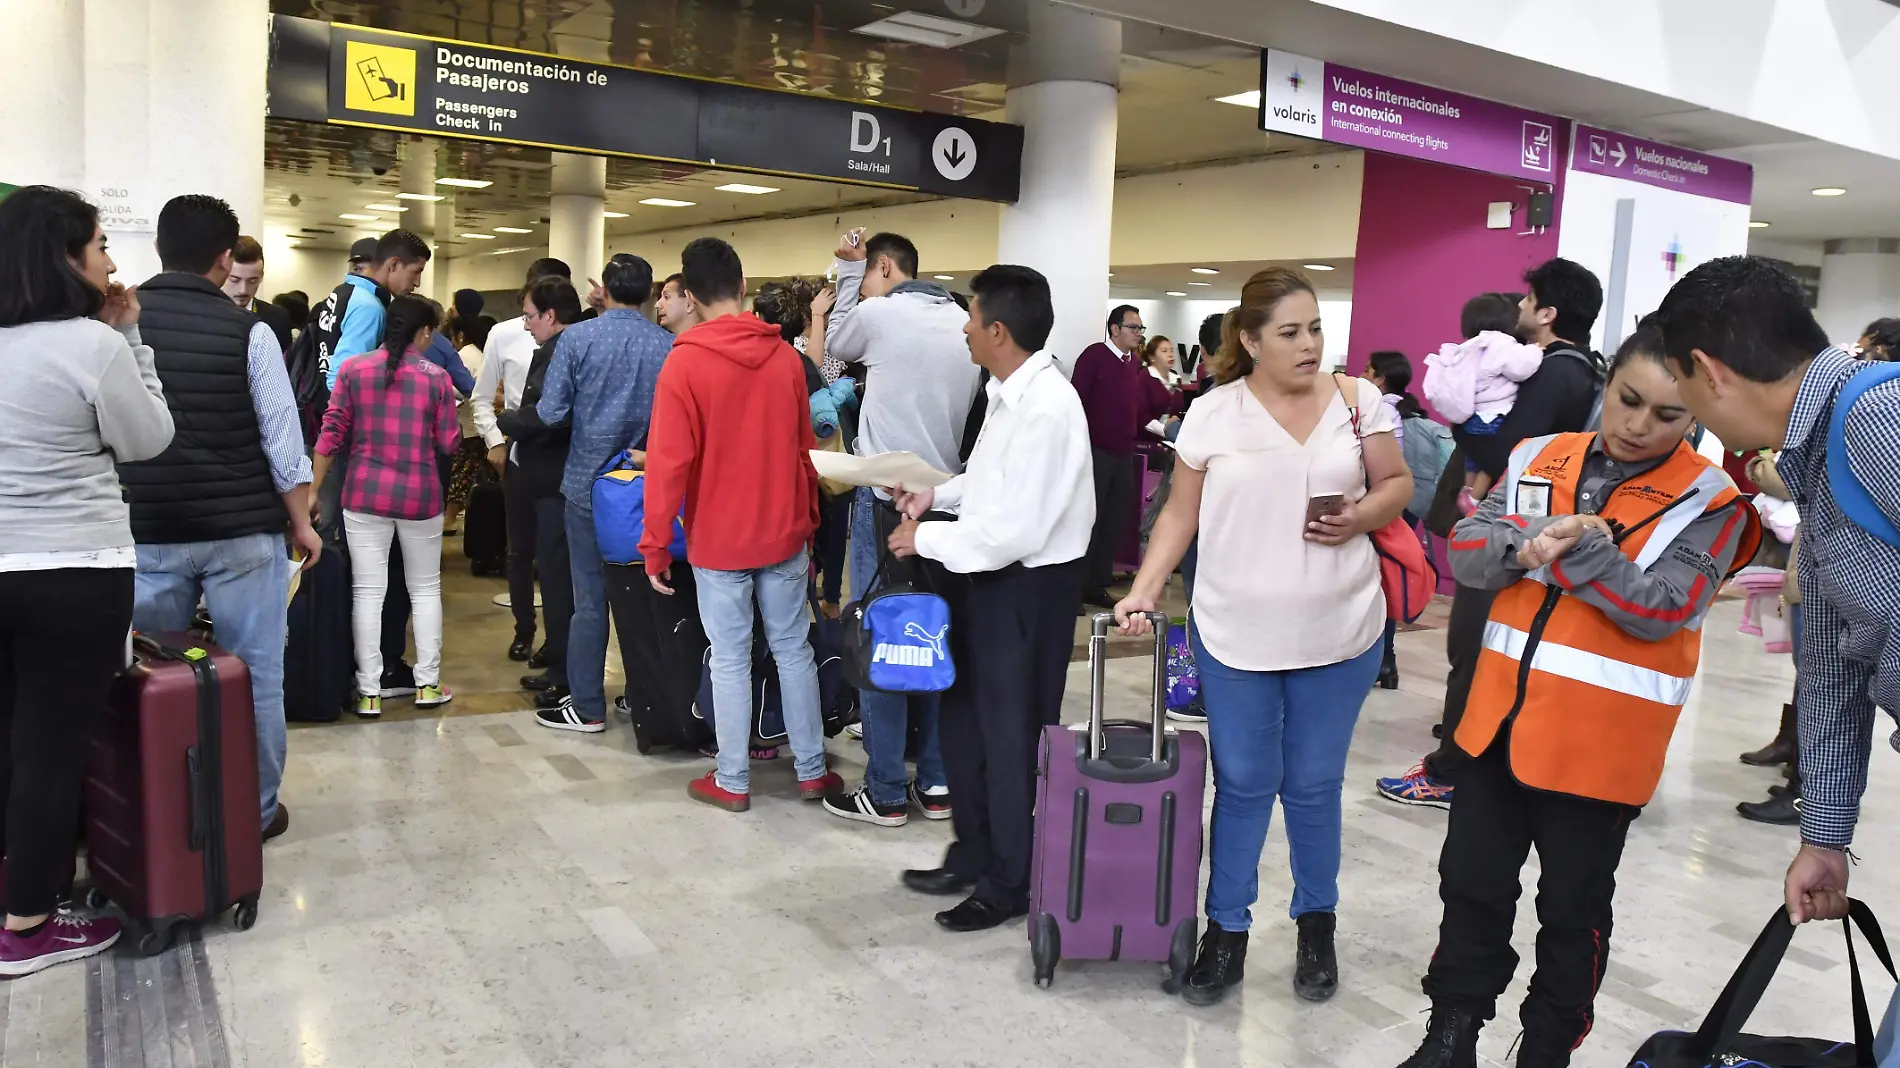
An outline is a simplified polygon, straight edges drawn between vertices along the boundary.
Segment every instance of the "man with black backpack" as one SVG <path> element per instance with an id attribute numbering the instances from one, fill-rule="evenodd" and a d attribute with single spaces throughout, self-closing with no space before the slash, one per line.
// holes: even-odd
<path id="1" fill-rule="evenodd" d="M 942 285 L 917 280 L 919 252 L 908 239 L 889 232 L 866 237 L 861 229 L 845 233 L 836 252 L 837 295 L 826 336 L 826 356 L 866 368 L 858 438 L 853 450 L 859 456 L 901 451 L 914 453 L 935 468 L 953 475 L 964 470 L 959 454 L 979 390 L 979 369 L 971 362 L 963 331 L 969 316 Z M 839 817 L 880 826 L 903 826 L 913 804 L 926 819 L 949 819 L 951 802 L 938 740 L 939 694 L 895 695 L 866 690 L 859 694 L 867 765 L 865 781 L 858 789 L 825 799 L 826 811 Z M 860 487 L 853 509 L 848 566 L 854 598 L 860 600 L 870 593 L 885 543 L 901 517 L 884 492 Z M 886 559 L 881 572 L 887 581 L 942 570 L 935 564 L 899 563 Z M 912 713 L 920 717 L 916 781 L 911 783 L 905 769 L 906 738 Z"/>
<path id="2" fill-rule="evenodd" d="M 1460 452 L 1494 485 L 1504 475 L 1512 451 L 1524 440 L 1562 433 L 1596 429 L 1606 368 L 1602 356 L 1590 348 L 1591 334 L 1602 307 L 1603 293 L 1599 279 L 1585 267 L 1567 259 L 1554 258 L 1528 271 L 1523 277 L 1527 290 L 1520 302 L 1520 336 L 1545 350 L 1539 370 L 1520 384 L 1515 404 L 1493 436 L 1468 435 Z M 1438 747 L 1404 776 L 1376 780 L 1379 795 L 1402 804 L 1450 809 L 1455 774 L 1467 757 L 1452 740 L 1474 678 L 1494 592 L 1459 585 L 1455 591 L 1446 637 L 1450 665 Z"/>

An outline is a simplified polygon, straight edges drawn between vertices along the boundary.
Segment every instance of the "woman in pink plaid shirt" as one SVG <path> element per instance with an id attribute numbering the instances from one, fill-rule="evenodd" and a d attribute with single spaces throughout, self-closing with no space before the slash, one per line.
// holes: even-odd
<path id="1" fill-rule="evenodd" d="M 341 501 L 353 572 L 353 630 L 359 686 L 358 715 L 380 715 L 382 665 L 380 634 L 392 542 L 400 542 L 406 582 L 413 606 L 418 707 L 440 706 L 453 698 L 441 681 L 442 612 L 440 583 L 444 500 L 438 466 L 459 447 L 460 434 L 454 389 L 445 370 L 423 357 L 440 320 L 434 303 L 412 295 L 393 298 L 386 311 L 383 348 L 348 359 L 339 372 L 316 446 L 315 474 L 318 485 L 336 456 L 344 452 L 348 464 Z"/>

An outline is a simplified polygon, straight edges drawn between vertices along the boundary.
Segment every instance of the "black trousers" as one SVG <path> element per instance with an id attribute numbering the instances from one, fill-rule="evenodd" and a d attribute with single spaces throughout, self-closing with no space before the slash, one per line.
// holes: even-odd
<path id="1" fill-rule="evenodd" d="M 388 585 L 383 602 L 380 645 L 385 679 L 412 684 L 407 675 L 391 679 L 391 671 L 405 671 L 409 627 L 412 605 L 404 577 L 401 551 L 391 551 L 388 563 Z M 344 547 L 341 498 L 348 471 L 348 451 L 337 453 L 325 481 L 318 489 L 323 521 L 317 531 L 329 547 Z"/>
<path id="2" fill-rule="evenodd" d="M 1042 727 L 1059 722 L 1080 596 L 1081 565 L 1079 561 L 1039 568 L 1012 567 L 953 582 L 945 594 L 951 605 L 953 654 L 958 679 L 943 698 L 939 730 L 956 836 L 943 865 L 952 873 L 977 880 L 973 897 L 1015 908 L 1027 908 L 1032 849 L 1036 754 Z"/>
<path id="3" fill-rule="evenodd" d="M 843 583 L 846 567 L 853 495 L 847 494 L 820 501 L 820 521 L 816 536 L 816 546 L 820 579 L 820 598 L 827 603 L 840 604 L 843 593 Z"/>
<path id="4" fill-rule="evenodd" d="M 1594 1000 L 1610 951 L 1615 877 L 1629 824 L 1641 811 L 1628 806 L 1529 789 L 1516 782 L 1508 765 L 1508 728 L 1483 755 L 1469 761 L 1461 772 L 1450 811 L 1450 822 L 1440 861 L 1440 894 L 1444 908 L 1439 942 L 1422 986 L 1435 1005 L 1470 1010 L 1489 1020 L 1519 961 L 1510 944 L 1520 887 L 1520 869 L 1535 844 L 1542 871 L 1537 892 L 1536 969 L 1520 1014 L 1525 1031 L 1574 1048 L 1592 1028 Z"/>
<path id="5" fill-rule="evenodd" d="M 1483 635 L 1495 595 L 1493 591 L 1458 585 L 1455 591 L 1447 628 L 1446 647 L 1450 668 L 1446 682 L 1446 693 L 1441 718 L 1442 729 L 1438 748 L 1423 759 L 1427 774 L 1440 781 L 1453 783 L 1470 758 L 1455 744 L 1454 734 L 1464 712 L 1483 646 Z"/>
<path id="6" fill-rule="evenodd" d="M 124 665 L 134 603 L 133 568 L 76 568 L 44 571 L 0 572 L 0 796 L 7 801 L 0 855 L 5 857 L 5 910 L 17 916 L 48 914 L 72 877 L 83 763 L 88 736 L 105 708 L 113 681 Z"/>
<path id="7" fill-rule="evenodd" d="M 504 465 L 503 491 L 508 541 L 506 571 L 516 638 L 532 642 L 537 630 L 536 612 L 534 607 L 536 576 L 538 520 L 536 498 L 530 493 L 518 466 L 511 460 Z"/>
<path id="8" fill-rule="evenodd" d="M 1104 589 L 1112 582 L 1115 557 L 1126 531 L 1135 497 L 1135 463 L 1132 455 L 1118 456 L 1098 448 L 1091 448 L 1096 506 L 1096 516 L 1085 560 L 1084 588 L 1091 592 Z"/>
<path id="9" fill-rule="evenodd" d="M 541 614 L 545 627 L 545 646 L 549 678 L 556 686 L 567 686 L 567 647 L 575 600 L 570 567 L 569 545 L 566 533 L 566 500 L 561 495 L 537 497 L 531 501 L 535 520 L 535 531 L 532 542 L 535 550 L 534 569 L 540 578 L 543 607 Z M 528 600 L 530 620 L 533 616 L 531 592 Z"/>

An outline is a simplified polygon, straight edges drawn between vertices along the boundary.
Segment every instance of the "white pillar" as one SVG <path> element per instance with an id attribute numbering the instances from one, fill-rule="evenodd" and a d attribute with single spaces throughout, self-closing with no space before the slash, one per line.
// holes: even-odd
<path id="1" fill-rule="evenodd" d="M 606 160 L 602 157 L 557 152 L 552 154 L 553 163 L 550 205 L 549 255 L 567 263 L 573 273 L 575 284 L 584 297 L 587 278 L 598 278 L 605 261 L 605 226 L 604 207 Z"/>
<path id="2" fill-rule="evenodd" d="M 1006 98 L 1008 120 L 1026 127 L 1019 201 L 1004 208 L 999 231 L 998 260 L 1033 267 L 1049 278 L 1056 321 L 1047 347 L 1067 369 L 1085 346 L 1103 339 L 1108 295 L 1117 123 L 1117 74 L 1121 50 L 1119 21 L 1038 0 L 1029 11 L 1030 35 L 1012 65 L 1022 73 Z"/>
<path id="3" fill-rule="evenodd" d="M 1900 238 L 1858 238 L 1830 240 L 1824 246 L 1816 317 L 1834 343 L 1845 346 L 1857 341 L 1866 325 L 1881 317 L 1900 316 Z"/>
<path id="4" fill-rule="evenodd" d="M 0 35 L 0 100 L 6 101 L 6 119 L 0 122 L 0 182 L 16 185 L 46 184 L 85 191 L 85 141 L 75 134 L 85 129 L 86 73 L 89 58 L 85 47 L 85 0 L 36 0 L 7 6 L 4 35 Z"/>
<path id="5" fill-rule="evenodd" d="M 84 131 L 86 194 L 100 206 L 121 281 L 138 282 L 159 270 L 153 239 L 157 214 L 168 199 L 187 193 L 211 194 L 226 200 L 237 214 L 242 231 L 260 236 L 263 229 L 263 132 L 268 51 L 268 0 L 85 0 Z"/>

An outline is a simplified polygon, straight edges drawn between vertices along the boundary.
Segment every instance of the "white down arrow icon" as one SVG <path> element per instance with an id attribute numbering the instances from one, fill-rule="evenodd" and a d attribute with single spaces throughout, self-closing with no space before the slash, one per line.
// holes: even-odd
<path id="1" fill-rule="evenodd" d="M 1626 161 L 1628 156 L 1623 143 L 1617 142 L 1611 150 L 1610 155 L 1614 162 L 1615 166 L 1619 167 L 1623 166 Z"/>

